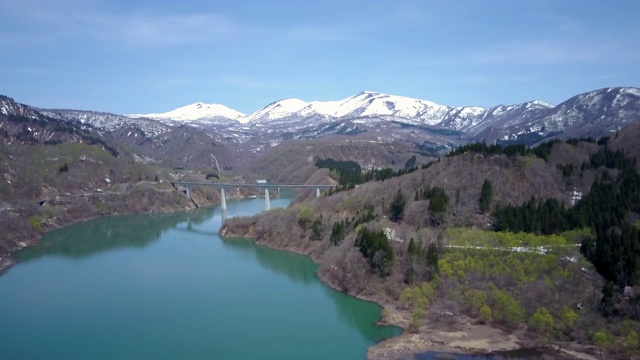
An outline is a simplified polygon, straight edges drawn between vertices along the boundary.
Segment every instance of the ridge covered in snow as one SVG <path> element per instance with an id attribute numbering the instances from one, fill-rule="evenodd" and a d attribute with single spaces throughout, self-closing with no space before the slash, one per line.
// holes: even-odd
<path id="1" fill-rule="evenodd" d="M 422 117 L 426 114 L 441 114 L 447 111 L 447 107 L 429 101 L 372 92 L 364 91 L 358 94 L 342 100 L 334 101 L 318 101 L 306 102 L 296 99 L 286 99 L 275 102 L 247 116 L 245 123 L 255 123 L 294 116 L 311 116 L 331 118 L 378 116 L 394 116 L 409 119 Z"/>
<path id="2" fill-rule="evenodd" d="M 174 120 L 187 122 L 211 119 L 224 119 L 235 120 L 240 122 L 244 122 L 245 114 L 229 108 L 220 104 L 207 104 L 200 102 L 191 104 L 163 113 L 137 114 L 128 115 L 129 117 L 138 118 L 142 117 L 160 120 Z"/>
<path id="3" fill-rule="evenodd" d="M 367 128 L 385 126 L 390 123 L 407 124 L 403 126 L 429 126 L 464 133 L 468 136 L 475 136 L 487 132 L 510 138 L 527 133 L 535 133 L 542 137 L 561 132 L 566 127 L 586 122 L 593 122 L 600 118 L 611 118 L 612 114 L 595 111 L 604 108 L 620 109 L 620 116 L 612 116 L 617 121 L 622 121 L 631 115 L 629 100 L 634 104 L 640 93 L 640 88 L 618 87 L 595 90 L 577 95 L 557 106 L 541 100 L 536 100 L 510 105 L 499 105 L 488 108 L 473 106 L 452 107 L 435 103 L 431 101 L 367 91 L 361 92 L 342 100 L 309 102 L 294 98 L 276 101 L 250 114 L 246 115 L 218 104 L 195 103 L 169 112 L 157 114 L 143 114 L 134 116 L 156 119 L 168 124 L 175 125 L 186 122 L 193 126 L 207 128 L 215 125 L 219 129 L 230 129 L 234 131 L 285 132 L 294 136 L 308 136 L 322 129 L 345 133 L 362 132 Z"/>
<path id="4" fill-rule="evenodd" d="M 488 107 L 468 106 L 451 107 L 424 100 L 368 91 L 364 91 L 342 100 L 309 102 L 293 98 L 276 101 L 248 115 L 218 104 L 195 103 L 165 113 L 139 114 L 126 116 L 75 110 L 40 110 L 52 117 L 80 121 L 108 131 L 128 132 L 136 127 L 147 136 L 157 136 L 179 126 L 197 127 L 220 138 L 239 143 L 255 140 L 265 145 L 288 139 L 309 139 L 333 135 L 354 135 L 366 133 L 370 136 L 379 136 L 383 138 L 411 139 L 416 143 L 426 142 L 445 144 L 450 142 L 481 141 L 490 143 L 496 141 L 513 141 L 531 144 L 558 136 L 578 137 L 587 136 L 599 137 L 618 130 L 631 123 L 640 122 L 640 89 L 632 87 L 615 87 L 595 90 L 576 95 L 555 106 L 545 101 L 535 100 L 517 104 Z M 0 97 L 0 116 L 16 112 Z"/>
<path id="5" fill-rule="evenodd" d="M 195 103 L 164 113 L 142 114 L 129 115 L 130 117 L 155 119 L 166 122 L 188 122 L 201 126 L 216 124 L 234 125 L 243 124 L 250 126 L 263 127 L 292 124 L 302 122 L 324 123 L 347 119 L 368 119 L 373 122 L 384 120 L 396 121 L 413 125 L 443 126 L 455 130 L 467 130 L 481 125 L 487 117 L 511 115 L 515 111 L 520 111 L 544 108 L 554 108 L 551 104 L 537 100 L 522 104 L 495 107 L 488 109 L 476 106 L 462 107 L 451 107 L 437 104 L 430 101 L 368 91 L 364 91 L 345 99 L 334 101 L 314 101 L 308 102 L 293 98 L 276 101 L 248 115 L 242 113 L 218 104 Z"/>

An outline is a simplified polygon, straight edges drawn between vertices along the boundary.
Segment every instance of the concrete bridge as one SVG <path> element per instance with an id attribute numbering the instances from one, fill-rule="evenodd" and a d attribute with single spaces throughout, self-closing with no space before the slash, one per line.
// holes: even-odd
<path id="1" fill-rule="evenodd" d="M 187 196 L 191 199 L 191 190 L 193 186 L 212 186 L 220 189 L 221 197 L 221 211 L 227 211 L 225 189 L 232 188 L 253 188 L 264 189 L 265 199 L 265 210 L 270 210 L 270 198 L 269 189 L 275 189 L 279 193 L 281 188 L 290 189 L 316 189 L 316 197 L 320 197 L 320 189 L 328 189 L 335 188 L 334 185 L 284 184 L 254 183 L 224 183 L 202 182 L 176 181 L 172 181 L 171 183 L 175 188 L 182 187 L 186 189 Z"/>

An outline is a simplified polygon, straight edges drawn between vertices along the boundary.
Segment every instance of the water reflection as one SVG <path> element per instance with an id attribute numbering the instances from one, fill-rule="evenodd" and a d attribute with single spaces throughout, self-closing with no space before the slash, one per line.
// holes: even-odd
<path id="1" fill-rule="evenodd" d="M 48 234 L 40 245 L 21 252 L 23 262 L 39 258 L 0 277 L 0 358 L 46 358 L 57 359 L 80 358 L 211 358 L 278 358 L 343 359 L 363 358 L 367 347 L 377 340 L 396 334 L 374 324 L 380 313 L 380 307 L 329 290 L 318 282 L 315 265 L 307 257 L 254 245 L 249 239 L 223 243 L 217 234 L 222 214 L 218 209 L 204 209 L 196 211 L 167 214 L 135 215 L 103 219 L 80 224 Z M 229 205 L 229 216 L 244 214 L 250 215 L 262 211 L 265 202 L 260 199 Z M 116 249 L 101 256 L 92 256 L 100 252 Z M 46 258 L 49 253 L 59 255 Z"/>
<path id="2" fill-rule="evenodd" d="M 371 319 L 368 315 L 372 312 L 367 307 L 363 305 L 364 300 L 355 301 L 347 295 L 330 288 L 327 286 L 323 286 L 323 289 L 327 295 L 338 304 L 337 309 L 339 318 L 348 322 L 352 327 L 356 328 L 361 332 L 368 332 L 372 326 L 376 326 L 379 330 L 373 340 L 378 342 L 390 337 L 398 335 L 402 333 L 402 329 L 394 326 L 380 326 L 375 323 L 380 319 Z M 376 304 L 370 303 L 371 306 L 379 306 Z"/>
<path id="3" fill-rule="evenodd" d="M 50 255 L 56 255 L 78 259 L 91 256 L 103 252 L 120 248 L 143 248 L 160 239 L 164 233 L 170 230 L 187 233 L 202 235 L 213 240 L 220 241 L 225 249 L 251 256 L 261 268 L 279 276 L 285 275 L 291 282 L 311 286 L 320 283 L 316 273 L 318 267 L 307 257 L 254 244 L 250 239 L 238 239 L 220 240 L 218 233 L 219 226 L 226 213 L 217 208 L 204 208 L 191 211 L 159 214 L 143 214 L 109 217 L 85 222 L 51 232 L 37 245 L 21 250 L 14 255 L 19 262 L 26 262 Z M 402 333 L 399 328 L 377 326 L 375 323 L 379 314 L 379 307 L 372 303 L 368 304 L 322 285 L 322 289 L 336 305 L 337 317 L 361 333 L 378 341 Z M 243 202 L 230 203 L 231 216 L 246 213 L 251 214 L 259 211 L 251 211 L 254 207 L 261 208 L 263 203 L 259 200 Z M 289 199 L 277 199 L 288 203 Z M 185 239 L 192 238 L 186 235 Z"/>
<path id="4" fill-rule="evenodd" d="M 118 248 L 142 248 L 159 239 L 164 232 L 177 227 L 180 223 L 185 223 L 187 229 L 205 222 L 214 215 L 214 209 L 210 208 L 183 212 L 156 214 L 142 214 L 108 217 L 79 223 L 73 226 L 55 230 L 47 234 L 43 240 L 34 246 L 26 248 L 13 254 L 16 260 L 22 262 L 30 261 L 46 255 L 57 255 L 74 258 L 82 258 L 106 251 Z M 216 235 L 213 230 L 210 235 Z"/>
<path id="5" fill-rule="evenodd" d="M 292 281 L 302 283 L 307 285 L 317 281 L 316 271 L 317 267 L 311 260 L 303 256 L 276 250 L 263 246 L 256 245 L 249 239 L 239 238 L 241 239 L 223 239 L 222 241 L 225 247 L 234 251 L 250 254 L 254 256 L 261 267 L 273 273 L 285 275 Z"/>
<path id="6" fill-rule="evenodd" d="M 317 266 L 308 258 L 304 256 L 272 249 L 264 246 L 255 245 L 251 240 L 240 238 L 223 240 L 224 246 L 231 250 L 254 255 L 261 267 L 273 273 L 287 276 L 291 281 L 302 283 L 308 286 L 319 281 L 316 274 Z M 379 326 L 375 324 L 379 319 L 375 317 L 376 311 L 371 309 L 380 307 L 374 303 L 365 303 L 346 294 L 337 291 L 327 286 L 322 285 L 323 290 L 336 305 L 338 318 L 344 321 L 351 327 L 356 329 L 363 334 L 369 334 L 377 342 L 399 334 L 403 331 L 399 328 L 390 326 Z"/>

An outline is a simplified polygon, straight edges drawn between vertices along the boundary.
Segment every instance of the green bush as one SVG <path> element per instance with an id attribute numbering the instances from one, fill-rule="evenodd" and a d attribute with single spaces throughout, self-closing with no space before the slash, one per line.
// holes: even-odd
<path id="1" fill-rule="evenodd" d="M 41 221 L 42 223 L 42 219 L 38 216 L 33 216 L 29 218 L 28 221 L 32 229 L 37 232 L 40 232 L 42 228 Z"/>

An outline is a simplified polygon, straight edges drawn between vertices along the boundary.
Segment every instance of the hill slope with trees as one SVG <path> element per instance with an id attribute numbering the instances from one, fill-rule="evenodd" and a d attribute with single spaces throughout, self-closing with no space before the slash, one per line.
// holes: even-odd
<path id="1" fill-rule="evenodd" d="M 625 358 L 637 353 L 640 303 L 636 286 L 639 256 L 637 178 L 636 163 L 622 151 L 612 150 L 609 137 L 596 141 L 588 138 L 546 143 L 532 149 L 520 145 L 504 146 L 469 145 L 442 159 L 408 173 L 378 181 L 372 180 L 347 191 L 331 192 L 320 198 L 296 202 L 289 208 L 250 218 L 230 219 L 220 232 L 226 236 L 251 236 L 257 243 L 310 255 L 320 265 L 319 274 L 328 284 L 347 293 L 376 301 L 384 305 L 388 321 L 410 330 L 404 336 L 433 336 L 433 327 L 459 327 L 469 323 L 501 329 L 517 335 L 525 347 L 549 344 L 589 351 L 583 344 L 591 344 L 612 357 Z"/>

